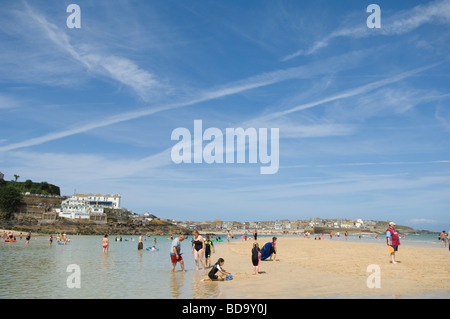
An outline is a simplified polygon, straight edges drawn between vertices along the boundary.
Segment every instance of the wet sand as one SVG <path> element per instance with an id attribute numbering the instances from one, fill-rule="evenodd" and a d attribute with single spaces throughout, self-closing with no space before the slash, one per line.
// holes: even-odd
<path id="1" fill-rule="evenodd" d="M 346 241 L 342 238 L 338 240 L 318 240 L 295 237 L 280 237 L 277 241 L 277 255 L 275 261 L 261 261 L 258 275 L 252 275 L 251 250 L 254 240 L 238 241 L 217 245 L 216 252 L 211 258 L 213 263 L 220 257 L 225 259 L 224 268 L 233 274 L 233 280 L 219 283 L 224 298 L 254 298 L 259 299 L 290 298 L 408 298 L 428 294 L 434 298 L 450 298 L 450 253 L 448 248 L 401 245 L 396 255 L 397 264 L 392 264 L 385 243 L 366 243 Z M 368 272 L 368 265 L 378 265 L 380 272 L 380 288 L 369 288 L 367 283 L 372 271 Z M 269 239 L 268 237 L 258 241 L 261 248 Z M 373 285 L 375 281 L 371 279 L 369 283 Z"/>

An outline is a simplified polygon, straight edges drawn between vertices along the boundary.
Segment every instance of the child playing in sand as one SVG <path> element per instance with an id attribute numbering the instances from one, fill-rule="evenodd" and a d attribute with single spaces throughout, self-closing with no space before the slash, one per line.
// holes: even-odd
<path id="1" fill-rule="evenodd" d="M 259 270 L 259 265 L 261 257 L 261 253 L 260 251 L 259 244 L 256 242 L 255 242 L 251 251 L 252 253 L 253 275 L 254 273 L 254 275 L 258 274 Z"/>
<path id="2" fill-rule="evenodd" d="M 219 258 L 217 262 L 214 265 L 208 274 L 208 278 L 203 279 L 200 281 L 210 281 L 208 280 L 214 281 L 218 280 L 222 281 L 225 280 L 221 277 L 216 275 L 217 271 L 218 272 L 227 276 L 228 276 L 232 275 L 224 269 L 222 268 L 224 264 L 224 260 L 223 258 Z"/>

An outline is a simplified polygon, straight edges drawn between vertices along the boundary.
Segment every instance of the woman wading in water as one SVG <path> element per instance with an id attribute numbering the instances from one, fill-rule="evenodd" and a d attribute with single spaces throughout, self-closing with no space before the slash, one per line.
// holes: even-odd
<path id="1" fill-rule="evenodd" d="M 204 257 L 205 247 L 205 243 L 204 239 L 199 233 L 196 229 L 193 234 L 194 234 L 192 249 L 192 253 L 194 253 L 195 263 L 196 263 L 197 271 L 199 270 L 199 258 L 203 268 L 203 272 L 205 269 L 205 262 Z"/>

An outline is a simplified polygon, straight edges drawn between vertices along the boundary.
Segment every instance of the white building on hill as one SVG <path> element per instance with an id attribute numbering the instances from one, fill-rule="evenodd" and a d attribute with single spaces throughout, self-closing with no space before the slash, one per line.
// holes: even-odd
<path id="1" fill-rule="evenodd" d="M 120 209 L 120 201 L 121 197 L 120 194 L 113 195 L 91 194 L 76 194 L 65 200 L 61 204 L 61 209 L 58 216 L 73 219 L 89 219 L 92 214 L 98 215 L 99 214 L 104 214 L 104 208 L 116 209 Z"/>

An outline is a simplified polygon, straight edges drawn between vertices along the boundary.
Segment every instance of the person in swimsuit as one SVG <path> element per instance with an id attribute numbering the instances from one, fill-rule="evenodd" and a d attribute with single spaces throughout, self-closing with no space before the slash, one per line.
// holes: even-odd
<path id="1" fill-rule="evenodd" d="M 205 249 L 205 244 L 204 239 L 199 233 L 196 229 L 193 233 L 194 236 L 193 241 L 192 249 L 192 253 L 194 253 L 194 257 L 197 269 L 198 272 L 199 268 L 199 258 L 202 265 L 204 271 L 205 269 L 205 262 L 203 258 Z"/>
<path id="2" fill-rule="evenodd" d="M 252 256 L 253 272 L 254 270 L 253 274 L 255 275 L 259 273 L 259 265 L 261 257 L 261 253 L 260 251 L 259 244 L 256 242 L 255 242 L 251 251 L 252 252 Z"/>
<path id="3" fill-rule="evenodd" d="M 29 244 L 29 242 L 31 238 L 31 232 L 28 232 L 27 236 L 26 237 L 26 244 Z"/>
<path id="4" fill-rule="evenodd" d="M 208 278 L 203 279 L 200 281 L 209 281 L 209 280 L 213 281 L 220 280 L 218 281 L 223 281 L 223 278 L 216 275 L 217 271 L 218 272 L 227 276 L 228 276 L 231 274 L 222 268 L 224 263 L 224 259 L 223 258 L 219 258 L 218 260 L 211 269 L 209 273 L 208 274 Z"/>
<path id="5" fill-rule="evenodd" d="M 138 250 L 142 250 L 143 248 L 143 235 L 141 234 L 138 240 Z"/>
<path id="6" fill-rule="evenodd" d="M 106 234 L 103 239 L 102 241 L 103 253 L 107 253 L 108 249 L 109 243 L 108 235 Z"/>
<path id="7" fill-rule="evenodd" d="M 210 239 L 208 235 L 206 236 L 205 245 L 205 263 L 206 267 L 211 267 L 211 260 L 210 258 L 212 253 L 215 253 L 215 250 L 213 242 Z"/>

